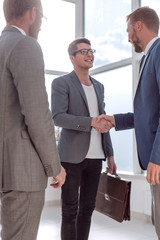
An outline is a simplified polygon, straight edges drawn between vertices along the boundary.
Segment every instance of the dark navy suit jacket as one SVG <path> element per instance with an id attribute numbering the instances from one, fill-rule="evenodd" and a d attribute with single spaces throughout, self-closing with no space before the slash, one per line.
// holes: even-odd
<path id="1" fill-rule="evenodd" d="M 143 169 L 147 169 L 148 163 L 151 162 L 160 165 L 160 39 L 157 39 L 153 44 L 149 50 L 147 59 L 141 75 L 139 81 L 134 101 L 134 113 L 120 114 L 116 114 L 115 116 L 116 130 L 122 130 L 131 128 L 135 128 L 136 139 L 137 143 L 137 147 L 140 164 Z"/>

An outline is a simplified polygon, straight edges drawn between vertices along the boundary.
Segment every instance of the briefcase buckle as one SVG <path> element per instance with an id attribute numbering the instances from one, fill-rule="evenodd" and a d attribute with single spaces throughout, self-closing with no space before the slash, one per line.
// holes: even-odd
<path id="1" fill-rule="evenodd" d="M 110 199 L 109 195 L 105 194 L 105 200 L 110 201 Z"/>

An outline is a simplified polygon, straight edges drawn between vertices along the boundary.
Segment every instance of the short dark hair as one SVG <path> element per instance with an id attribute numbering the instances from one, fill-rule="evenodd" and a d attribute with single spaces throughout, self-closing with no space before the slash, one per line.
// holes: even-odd
<path id="1" fill-rule="evenodd" d="M 41 0 L 4 0 L 3 5 L 4 15 L 7 22 L 8 22 L 15 18 L 16 19 L 17 19 L 23 16 L 27 10 L 33 7 L 37 7 L 38 9 L 42 7 L 41 2 Z"/>
<path id="2" fill-rule="evenodd" d="M 142 21 L 146 26 L 148 29 L 154 31 L 154 33 L 158 34 L 159 28 L 159 18 L 156 12 L 156 11 L 151 8 L 147 7 L 142 7 L 137 9 L 127 16 L 127 22 L 129 19 L 131 24 L 132 24 L 138 21 Z"/>
<path id="3" fill-rule="evenodd" d="M 81 43 L 85 43 L 91 45 L 91 43 L 88 39 L 84 38 L 78 38 L 76 39 L 69 44 L 68 50 L 68 54 L 73 56 L 77 49 L 77 45 Z"/>

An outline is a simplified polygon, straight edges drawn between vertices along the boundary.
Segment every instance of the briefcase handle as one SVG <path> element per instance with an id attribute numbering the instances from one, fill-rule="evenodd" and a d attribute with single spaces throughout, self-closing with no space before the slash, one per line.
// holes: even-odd
<path id="1" fill-rule="evenodd" d="M 121 179 L 119 178 L 121 178 L 117 173 L 111 174 L 106 171 L 104 173 L 113 177 Z"/>

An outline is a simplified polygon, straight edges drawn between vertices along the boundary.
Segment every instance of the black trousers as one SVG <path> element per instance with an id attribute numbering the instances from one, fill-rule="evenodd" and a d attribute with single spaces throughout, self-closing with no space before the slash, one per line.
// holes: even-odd
<path id="1" fill-rule="evenodd" d="M 62 162 L 62 166 L 65 168 L 67 175 L 65 184 L 62 187 L 62 215 L 61 236 L 61 240 L 88 240 L 92 214 L 95 207 L 95 202 L 97 191 L 100 175 L 102 167 L 102 159 L 85 159 L 84 161 L 78 164 L 66 163 Z"/>

